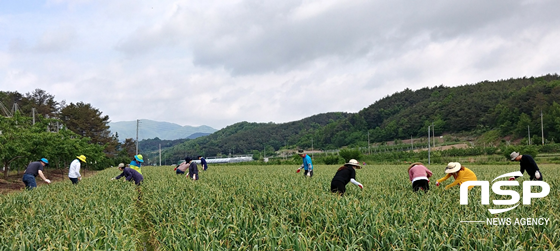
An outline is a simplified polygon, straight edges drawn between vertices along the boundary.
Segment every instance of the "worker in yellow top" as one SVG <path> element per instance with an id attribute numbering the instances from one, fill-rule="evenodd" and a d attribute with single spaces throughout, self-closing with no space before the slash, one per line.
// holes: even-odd
<path id="1" fill-rule="evenodd" d="M 139 173 L 142 174 L 141 169 L 141 163 L 143 163 L 143 156 L 140 154 L 136 155 L 135 155 L 130 164 L 130 168 L 134 169 L 135 170 Z"/>
<path id="2" fill-rule="evenodd" d="M 445 189 L 448 189 L 456 185 L 460 185 L 464 182 L 469 181 L 474 181 L 478 180 L 474 172 L 458 163 L 459 162 L 450 162 L 447 166 L 445 170 L 446 176 L 436 181 L 436 186 L 438 186 L 439 188 L 440 183 L 446 180 L 452 176 L 454 177 L 455 181 L 452 183 L 446 186 Z M 473 188 L 475 186 L 469 186 L 468 188 L 469 190 Z"/>

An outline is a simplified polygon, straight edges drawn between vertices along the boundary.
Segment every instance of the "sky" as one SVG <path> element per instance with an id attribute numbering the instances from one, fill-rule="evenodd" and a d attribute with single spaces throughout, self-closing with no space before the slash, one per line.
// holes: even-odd
<path id="1" fill-rule="evenodd" d="M 408 88 L 414 90 L 442 85 L 454 86 L 506 79 L 560 73 L 560 1 L 548 0 L 520 1 L 510 0 L 434 1 L 390 0 L 284 0 L 280 1 L 240 0 L 225 1 L 205 0 L 148 1 L 138 0 L 78 0 L 16 1 L 0 0 L 0 91 L 17 91 L 23 94 L 41 89 L 54 96 L 56 101 L 88 103 L 109 117 L 112 122 L 146 119 L 192 126 L 206 125 L 218 129 L 243 121 L 284 123 L 327 112 L 358 112 L 380 99 Z"/>

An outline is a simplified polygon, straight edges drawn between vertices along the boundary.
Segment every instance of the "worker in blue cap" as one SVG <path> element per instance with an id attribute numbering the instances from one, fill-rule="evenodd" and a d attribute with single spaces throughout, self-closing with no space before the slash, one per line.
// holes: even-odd
<path id="1" fill-rule="evenodd" d="M 49 165 L 49 161 L 45 158 L 41 158 L 39 161 L 31 162 L 27 167 L 23 176 L 22 180 L 24 183 L 26 188 L 30 190 L 36 187 L 37 187 L 36 178 L 38 176 L 48 184 L 52 183 L 51 182 L 50 180 L 45 177 L 43 173 L 44 167 Z"/>
<path id="2" fill-rule="evenodd" d="M 130 164 L 130 168 L 137 171 L 138 173 L 142 174 L 141 169 L 141 165 L 144 161 L 143 160 L 143 156 L 140 154 L 136 155 L 135 155 Z"/>

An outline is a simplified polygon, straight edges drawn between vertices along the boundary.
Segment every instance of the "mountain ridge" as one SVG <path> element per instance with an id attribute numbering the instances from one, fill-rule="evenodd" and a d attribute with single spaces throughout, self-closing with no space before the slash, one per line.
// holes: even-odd
<path id="1" fill-rule="evenodd" d="M 223 128 L 209 136 L 189 141 L 165 151 L 165 155 L 177 158 L 184 154 L 191 154 L 186 149 L 195 154 L 210 156 L 221 155 L 231 152 L 248 154 L 257 151 L 266 151 L 272 153 L 282 148 L 301 149 L 339 149 L 345 147 L 366 147 L 372 142 L 383 142 L 408 139 L 412 137 L 423 137 L 427 132 L 429 127 L 438 135 L 459 133 L 479 136 L 484 134 L 496 144 L 500 143 L 502 137 L 509 137 L 514 140 L 526 138 L 528 128 L 538 128 L 543 127 L 546 132 L 544 140 L 552 142 L 560 137 L 556 118 L 560 117 L 560 92 L 560 77 L 557 73 L 535 77 L 514 78 L 491 81 L 486 80 L 481 82 L 451 87 L 441 85 L 413 90 L 408 88 L 372 102 L 372 104 L 356 113 L 328 113 L 316 115 L 289 123 L 256 123 L 242 122 Z M 541 135 L 533 133 L 530 141 L 541 142 Z M 540 113 L 544 114 L 545 122 L 541 123 Z"/>
<path id="2" fill-rule="evenodd" d="M 174 123 L 161 121 L 157 121 L 145 119 L 140 119 L 138 134 L 138 140 L 157 138 L 164 140 L 171 140 L 191 138 L 192 135 L 195 135 L 194 138 L 206 135 L 213 133 L 217 130 L 209 126 L 204 125 L 200 126 L 182 126 Z M 109 123 L 111 133 L 117 133 L 120 142 L 128 138 L 136 139 L 136 133 L 137 121 L 118 121 Z"/>

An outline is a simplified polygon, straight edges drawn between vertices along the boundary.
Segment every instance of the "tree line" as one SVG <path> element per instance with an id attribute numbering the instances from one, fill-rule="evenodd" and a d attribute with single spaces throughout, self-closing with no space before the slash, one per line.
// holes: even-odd
<path id="1" fill-rule="evenodd" d="M 159 158 L 155 152 L 162 143 L 162 159 L 178 160 L 188 156 L 225 156 L 257 153 L 271 156 L 281 149 L 333 149 L 367 147 L 368 143 L 404 140 L 413 137 L 425 137 L 429 126 L 435 135 L 456 134 L 468 134 L 483 138 L 493 144 L 504 143 L 505 138 L 509 143 L 518 140 L 522 142 L 546 142 L 551 143 L 560 138 L 560 104 L 555 100 L 560 100 L 560 77 L 556 73 L 537 77 L 487 81 L 454 87 L 436 86 L 416 90 L 406 89 L 378 100 L 356 113 L 334 112 L 320 114 L 288 123 L 255 123 L 243 121 L 229 126 L 207 136 L 191 139 L 171 141 L 147 140 L 147 153 L 154 162 Z M 109 165 L 130 160 L 135 153 L 136 142 L 130 138 L 119 144 L 118 135 L 109 133 L 109 117 L 89 104 L 81 102 L 67 104 L 63 101 L 57 102 L 53 96 L 42 90 L 38 89 L 31 93 L 0 92 L 0 106 L 3 119 L 0 137 L 3 142 L 11 142 L 7 135 L 16 132 L 15 128 L 48 132 L 68 130 L 73 133 L 72 137 L 82 140 L 103 150 L 98 162 Z M 39 125 L 28 127 L 15 125 L 19 123 L 28 123 L 34 112 Z M 25 160 L 35 156 L 30 151 L 16 154 Z M 540 134 L 541 118 L 544 137 Z M 12 109 L 11 104 L 17 104 L 17 109 Z M 37 137 L 47 137 L 40 132 Z M 13 122 L 24 117 L 24 121 Z M 529 138 L 528 131 L 534 131 Z M 7 155 L 4 149 L 0 154 Z M 40 125 L 48 128 L 38 129 Z"/>
<path id="2" fill-rule="evenodd" d="M 541 133 L 534 133 L 528 138 L 528 129 L 536 132 L 540 132 L 542 111 L 545 142 L 551 143 L 560 138 L 560 104 L 555 100 L 560 100 L 560 77 L 556 73 L 538 77 L 522 78 L 493 81 L 485 81 L 453 87 L 438 86 L 421 88 L 415 91 L 408 89 L 387 96 L 356 113 L 348 113 L 336 112 L 317 115 L 294 122 L 278 124 L 241 122 L 222 129 L 206 137 L 198 138 L 170 148 L 163 153 L 166 157 L 179 159 L 183 156 L 196 153 L 209 156 L 250 153 L 257 152 L 273 152 L 283 148 L 322 149 L 339 149 L 345 147 L 365 147 L 369 143 L 409 139 L 413 137 L 426 137 L 429 126 L 435 135 L 454 134 L 469 134 L 477 136 L 493 136 L 493 143 L 498 144 L 506 137 L 512 142 L 518 139 L 534 142 L 542 142 Z"/>
<path id="3" fill-rule="evenodd" d="M 116 163 L 129 161 L 135 153 L 135 143 L 130 141 L 120 144 L 118 140 L 118 135 L 112 135 L 109 130 L 109 117 L 89 104 L 81 102 L 67 104 L 63 101 L 59 102 L 55 100 L 54 96 L 43 90 L 37 89 L 33 92 L 24 94 L 17 92 L 8 92 L 0 91 L 0 153 L 0 160 L 6 177 L 10 169 L 19 170 L 24 169 L 29 162 L 45 157 L 52 163 L 50 167 L 65 168 L 78 154 L 87 156 L 86 168 L 103 169 Z"/>

